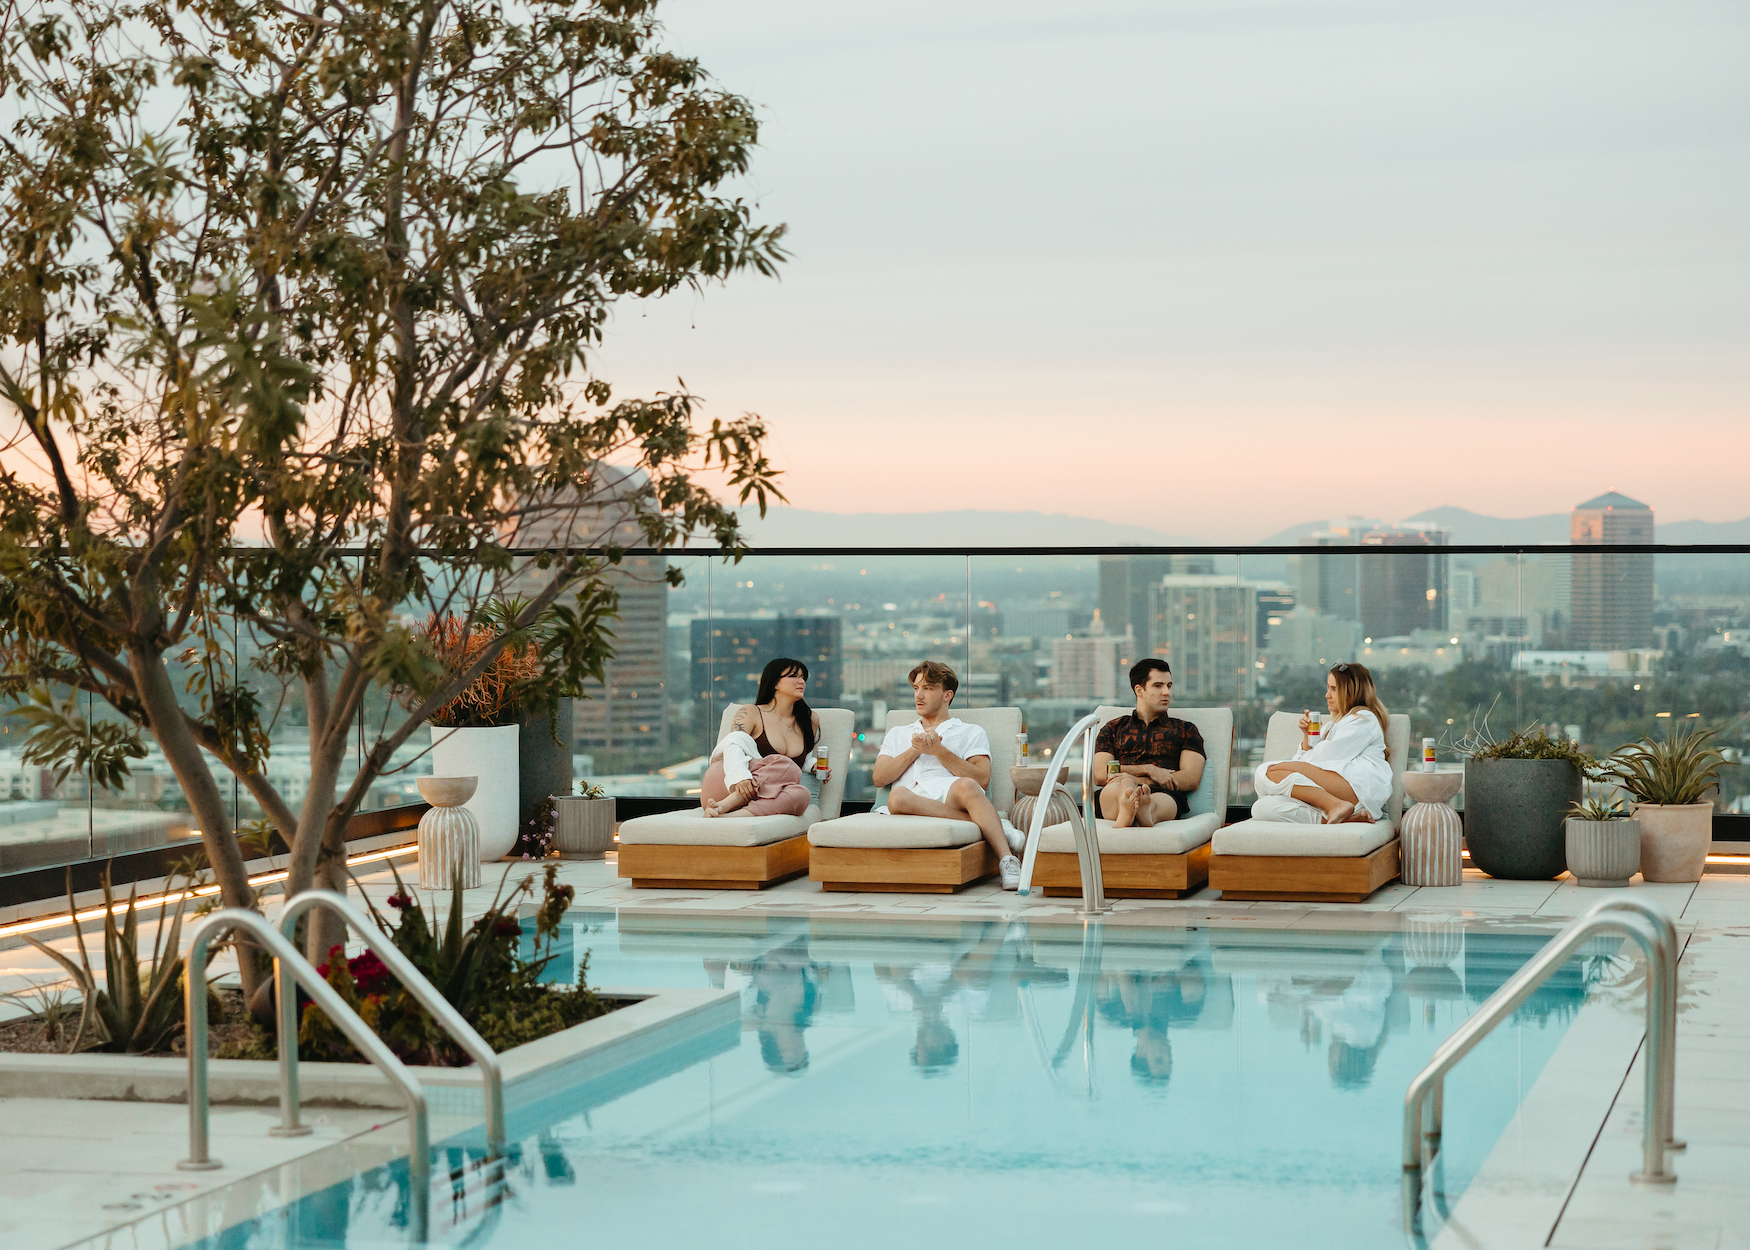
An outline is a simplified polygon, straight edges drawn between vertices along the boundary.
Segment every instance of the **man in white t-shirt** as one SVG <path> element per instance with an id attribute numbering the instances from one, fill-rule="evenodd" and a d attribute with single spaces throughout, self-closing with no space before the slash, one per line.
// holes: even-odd
<path id="1" fill-rule="evenodd" d="M 1000 818 L 986 793 L 991 771 L 991 747 L 985 730 L 951 716 L 951 705 L 959 680 L 949 665 L 925 660 L 909 673 L 919 720 L 886 732 L 872 775 L 875 787 L 892 787 L 887 807 L 893 814 L 927 816 L 973 822 L 997 854 L 1004 888 L 1017 888 L 1021 864 L 1012 851 Z"/>

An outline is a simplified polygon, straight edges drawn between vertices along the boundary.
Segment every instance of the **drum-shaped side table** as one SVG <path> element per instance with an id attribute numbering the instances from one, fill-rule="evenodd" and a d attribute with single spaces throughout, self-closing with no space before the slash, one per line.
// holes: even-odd
<path id="1" fill-rule="evenodd" d="M 1458 886 L 1462 878 L 1462 819 L 1449 803 L 1463 783 L 1463 773 L 1406 771 L 1403 775 L 1405 792 L 1415 803 L 1404 815 L 1400 828 L 1401 878 L 1404 884 L 1422 886 Z"/>

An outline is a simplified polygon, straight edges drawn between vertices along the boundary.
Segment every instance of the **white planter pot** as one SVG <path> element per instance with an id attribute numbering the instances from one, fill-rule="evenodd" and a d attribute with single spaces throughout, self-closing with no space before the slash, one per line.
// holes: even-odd
<path id="1" fill-rule="evenodd" d="M 1650 882 L 1698 882 L 1703 874 L 1706 856 L 1711 845 L 1713 803 L 1707 802 L 1688 805 L 1637 804 L 1634 814 L 1641 828 L 1641 872 L 1644 880 Z"/>
<path id="2" fill-rule="evenodd" d="M 1570 818 L 1565 821 L 1566 855 L 1569 871 L 1581 887 L 1627 887 L 1630 878 L 1641 868 L 1641 829 L 1637 820 L 1585 820 Z"/>
<path id="3" fill-rule="evenodd" d="M 518 748 L 519 726 L 468 728 L 430 727 L 433 739 L 433 775 L 440 777 L 477 776 L 478 785 L 473 796 L 463 806 L 474 815 L 480 829 L 480 857 L 483 862 L 497 861 L 509 854 L 516 842 L 519 792 Z"/>
<path id="4" fill-rule="evenodd" d="M 617 805 L 613 798 L 590 799 L 578 796 L 555 796 L 555 848 L 561 858 L 599 858 L 613 847 L 613 832 Z"/>

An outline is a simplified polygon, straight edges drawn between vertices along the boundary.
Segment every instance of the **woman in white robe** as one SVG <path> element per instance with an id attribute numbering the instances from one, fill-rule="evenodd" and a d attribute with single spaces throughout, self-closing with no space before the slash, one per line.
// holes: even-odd
<path id="1" fill-rule="evenodd" d="M 1360 663 L 1334 665 L 1328 676 L 1326 694 L 1330 723 L 1317 744 L 1309 742 L 1310 715 L 1300 717 L 1301 747 L 1289 759 L 1262 763 L 1254 774 L 1258 798 L 1251 812 L 1256 820 L 1333 824 L 1348 821 L 1375 821 L 1385 818 L 1393 784 L 1385 739 L 1387 712 L 1380 702 L 1370 672 Z"/>

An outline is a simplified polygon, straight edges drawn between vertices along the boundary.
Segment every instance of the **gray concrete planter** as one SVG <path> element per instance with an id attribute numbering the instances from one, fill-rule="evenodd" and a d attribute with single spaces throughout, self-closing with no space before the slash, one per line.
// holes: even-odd
<path id="1" fill-rule="evenodd" d="M 1581 887 L 1627 887 L 1630 878 L 1640 869 L 1641 849 L 1641 830 L 1638 822 L 1632 819 L 1600 820 L 1584 820 L 1569 818 L 1566 822 L 1566 854 L 1569 871 Z"/>
<path id="2" fill-rule="evenodd" d="M 614 847 L 613 836 L 616 814 L 616 801 L 612 797 L 595 799 L 561 795 L 554 798 L 556 814 L 554 847 L 561 858 L 572 859 L 599 858 Z"/>
<path id="3" fill-rule="evenodd" d="M 1560 876 L 1567 868 L 1564 824 L 1567 810 L 1582 799 L 1582 779 L 1577 766 L 1565 760 L 1473 759 L 1465 761 L 1465 835 L 1473 866 L 1499 879 L 1550 880 Z"/>
<path id="4" fill-rule="evenodd" d="M 570 794 L 574 783 L 572 767 L 573 699 L 559 699 L 554 716 L 537 712 L 519 724 L 518 763 L 519 784 L 518 823 L 519 837 L 525 840 L 547 797 Z"/>

